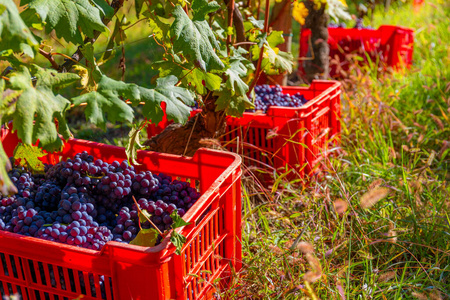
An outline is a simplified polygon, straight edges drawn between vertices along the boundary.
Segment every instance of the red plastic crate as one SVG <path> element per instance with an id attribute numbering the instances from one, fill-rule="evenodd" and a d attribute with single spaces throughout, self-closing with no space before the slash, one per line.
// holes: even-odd
<path id="1" fill-rule="evenodd" d="M 334 28 L 328 28 L 329 35 L 328 42 L 330 49 L 330 56 L 333 60 L 337 55 L 343 65 L 340 66 L 344 69 L 348 69 L 348 65 L 345 65 L 345 55 L 351 53 L 357 53 L 361 51 L 368 53 L 374 52 L 378 54 L 381 60 L 385 65 L 393 67 L 410 66 L 412 62 L 414 43 L 414 31 L 408 28 L 397 26 L 384 25 L 376 29 Z M 302 29 L 300 36 L 299 67 L 299 73 L 304 74 L 303 64 L 311 47 L 310 43 L 311 29 Z M 351 42 L 349 48 L 351 49 L 342 49 L 338 43 L 342 41 L 347 41 Z M 331 66 L 330 73 L 331 76 L 336 75 L 336 66 Z M 362 57 L 366 60 L 366 54 Z"/>
<path id="2" fill-rule="evenodd" d="M 340 132 L 340 90 L 341 84 L 337 81 L 316 80 L 308 87 L 283 87 L 283 93 L 290 94 L 301 93 L 309 102 L 300 108 L 277 107 L 270 107 L 266 114 L 245 112 L 242 118 L 227 117 L 227 130 L 225 135 L 221 137 L 222 143 L 229 150 L 243 155 L 245 165 L 250 166 L 256 166 L 262 168 L 269 166 L 276 168 L 286 168 L 294 170 L 289 174 L 288 178 L 301 177 L 305 174 L 310 174 L 327 154 L 328 141 L 333 140 L 337 143 Z M 157 126 L 149 125 L 147 130 L 150 137 L 159 133 L 168 125 L 167 118 Z M 194 115 L 201 110 L 197 110 L 190 115 Z"/>
<path id="3" fill-rule="evenodd" d="M 0 292 L 3 296 L 18 293 L 25 299 L 74 299 L 83 294 L 83 299 L 135 299 L 211 299 L 213 296 L 215 280 L 221 277 L 220 284 L 224 288 L 231 273 L 230 266 L 239 271 L 241 259 L 241 232 L 240 157 L 235 154 L 205 149 L 200 149 L 193 158 L 189 158 L 138 150 L 138 160 L 142 165 L 135 167 L 139 170 L 149 170 L 156 173 L 162 172 L 179 179 L 189 181 L 192 186 L 198 187 L 203 196 L 189 209 L 183 219 L 192 224 L 176 230 L 188 238 L 180 256 L 174 253 L 175 248 L 166 237 L 159 246 L 152 247 L 143 247 L 114 242 L 108 242 L 101 251 L 96 251 L 43 240 L 7 232 L 0 231 Z M 73 157 L 77 152 L 85 151 L 94 156 L 108 162 L 126 159 L 124 148 L 81 140 L 69 139 L 61 153 L 50 154 L 42 158 L 42 162 L 55 163 L 62 158 Z M 7 154 L 11 156 L 18 141 L 15 135 L 2 128 L 1 140 Z M 104 276 L 103 285 L 98 276 Z M 91 293 L 93 286 L 97 294 Z"/>

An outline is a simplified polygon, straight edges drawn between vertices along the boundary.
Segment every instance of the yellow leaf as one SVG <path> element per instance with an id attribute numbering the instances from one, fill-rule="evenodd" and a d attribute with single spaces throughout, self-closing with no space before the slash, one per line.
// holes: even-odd
<path id="1" fill-rule="evenodd" d="M 349 7 L 348 6 L 345 0 L 339 0 L 345 7 Z"/>
<path id="2" fill-rule="evenodd" d="M 305 21 L 305 19 L 308 15 L 308 10 L 305 6 L 303 2 L 295 1 L 293 4 L 293 8 L 292 15 L 294 19 L 302 25 L 304 25 Z"/>

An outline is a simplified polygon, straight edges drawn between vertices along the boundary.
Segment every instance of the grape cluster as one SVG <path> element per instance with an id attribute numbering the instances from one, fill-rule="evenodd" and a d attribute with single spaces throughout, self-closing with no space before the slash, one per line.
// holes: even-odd
<path id="1" fill-rule="evenodd" d="M 359 18 L 356 21 L 356 23 L 354 27 L 356 29 L 373 29 L 373 27 L 369 26 L 364 26 L 363 21 L 363 19 Z"/>
<path id="2" fill-rule="evenodd" d="M 18 189 L 18 194 L 10 196 L 0 196 L 0 230 L 11 232 L 75 246 L 96 250 L 100 250 L 108 241 L 113 241 L 128 243 L 134 239 L 141 228 L 150 228 L 154 225 L 147 221 L 139 225 L 138 209 L 149 211 L 151 222 L 162 232 L 171 228 L 172 220 L 170 214 L 175 211 L 181 216 L 199 199 L 200 194 L 186 182 L 175 180 L 164 174 L 155 175 L 148 171 L 137 171 L 125 161 L 107 163 L 84 152 L 75 155 L 72 159 L 45 166 L 45 175 L 33 175 L 24 168 L 16 167 L 9 172 L 9 176 Z M 139 199 L 137 208 L 131 196 Z"/>
<path id="3" fill-rule="evenodd" d="M 258 110 L 262 110 L 263 112 L 267 112 L 267 109 L 271 106 L 294 107 L 300 107 L 307 102 L 303 95 L 297 93 L 294 95 L 284 94 L 282 89 L 280 86 L 258 85 L 254 89 L 256 94 L 255 103 L 255 109 L 247 111 L 254 112 Z"/>
<path id="4" fill-rule="evenodd" d="M 343 22 L 339 23 L 339 24 L 332 22 L 330 22 L 328 26 L 328 28 L 346 28 L 346 24 Z"/>

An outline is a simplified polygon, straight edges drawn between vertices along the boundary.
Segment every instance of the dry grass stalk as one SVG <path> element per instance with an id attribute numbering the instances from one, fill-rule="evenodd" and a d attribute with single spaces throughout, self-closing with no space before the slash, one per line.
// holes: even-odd
<path id="1" fill-rule="evenodd" d="M 397 275 L 396 271 L 388 271 L 390 272 L 386 272 L 380 275 L 378 279 L 378 282 L 386 282 L 396 277 Z"/>
<path id="2" fill-rule="evenodd" d="M 279 247 L 272 245 L 267 246 L 269 247 L 269 248 L 274 254 L 281 255 L 284 253 Z"/>
<path id="3" fill-rule="evenodd" d="M 442 300 L 444 299 L 441 294 L 438 290 L 433 290 L 430 295 L 430 299 L 433 300 Z"/>
<path id="4" fill-rule="evenodd" d="M 338 215 L 343 215 L 346 211 L 348 207 L 348 203 L 345 201 L 341 199 L 337 199 L 333 204 L 335 210 Z"/>
<path id="5" fill-rule="evenodd" d="M 428 300 L 429 298 L 425 294 L 417 292 L 412 292 L 412 296 L 419 300 Z"/>
<path id="6" fill-rule="evenodd" d="M 436 156 L 436 152 L 433 150 L 432 150 L 428 159 L 427 158 L 426 166 L 429 167 L 432 165 L 433 161 L 434 160 Z"/>
<path id="7" fill-rule="evenodd" d="M 336 285 L 336 287 L 337 289 L 341 300 L 346 300 L 345 293 L 345 289 L 344 291 L 343 285 L 340 280 L 337 280 Z"/>
<path id="8" fill-rule="evenodd" d="M 306 259 L 311 267 L 312 269 L 313 270 L 307 272 L 304 276 L 304 280 L 307 282 L 312 283 L 318 280 L 322 275 L 322 269 L 319 261 L 312 253 L 308 253 L 307 255 L 306 253 Z"/>
<path id="9" fill-rule="evenodd" d="M 310 243 L 301 241 L 297 244 L 296 248 L 304 254 L 309 254 L 314 252 L 314 247 Z"/>
<path id="10" fill-rule="evenodd" d="M 366 209 L 371 207 L 378 202 L 383 199 L 388 195 L 390 191 L 388 188 L 382 187 L 378 187 L 374 189 L 367 192 L 362 196 L 360 200 L 360 204 L 361 208 Z"/>
<path id="11" fill-rule="evenodd" d="M 371 190 L 379 186 L 383 183 L 383 180 L 382 179 L 378 179 L 374 181 L 369 185 L 368 190 Z"/>
<path id="12" fill-rule="evenodd" d="M 390 222 L 389 225 L 388 238 L 390 239 L 387 241 L 394 243 L 398 242 L 397 241 L 397 235 L 395 230 L 394 232 L 395 226 L 393 222 Z"/>
<path id="13" fill-rule="evenodd" d="M 430 114 L 430 116 L 434 121 L 438 127 L 442 130 L 444 130 L 445 127 L 442 121 L 436 116 L 432 114 Z"/>
<path id="14" fill-rule="evenodd" d="M 450 148 L 450 142 L 446 141 L 445 142 L 444 140 L 443 145 L 439 152 L 438 157 L 440 159 L 441 159 L 445 151 L 449 148 Z"/>

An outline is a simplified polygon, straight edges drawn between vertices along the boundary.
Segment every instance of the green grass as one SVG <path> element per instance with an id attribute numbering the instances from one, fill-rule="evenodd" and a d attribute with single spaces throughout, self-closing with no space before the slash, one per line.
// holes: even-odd
<path id="1" fill-rule="evenodd" d="M 262 188 L 244 184 L 243 210 L 243 269 L 233 281 L 233 289 L 222 293 L 234 299 L 298 299 L 304 298 L 337 299 L 448 299 L 450 295 L 450 199 L 450 150 L 445 147 L 450 139 L 450 52 L 448 47 L 450 7 L 446 2 L 427 1 L 423 8 L 414 15 L 410 6 L 403 6 L 387 13 L 378 10 L 374 15 L 372 26 L 377 27 L 382 24 L 394 24 L 415 28 L 414 67 L 391 74 L 384 74 L 371 67 L 356 69 L 344 84 L 342 120 L 342 151 L 325 163 L 325 175 L 320 178 L 313 178 L 306 187 L 285 183 L 269 197 L 262 196 Z M 317 264 L 306 252 L 304 243 L 295 246 L 296 242 L 307 242 L 314 247 L 314 254 L 321 266 L 315 272 L 319 278 L 311 283 L 305 274 Z M 371 207 L 362 209 L 368 197 L 375 201 L 382 196 L 383 189 L 370 187 L 376 181 L 390 193 Z M 372 188 L 372 194 L 361 197 Z"/>

